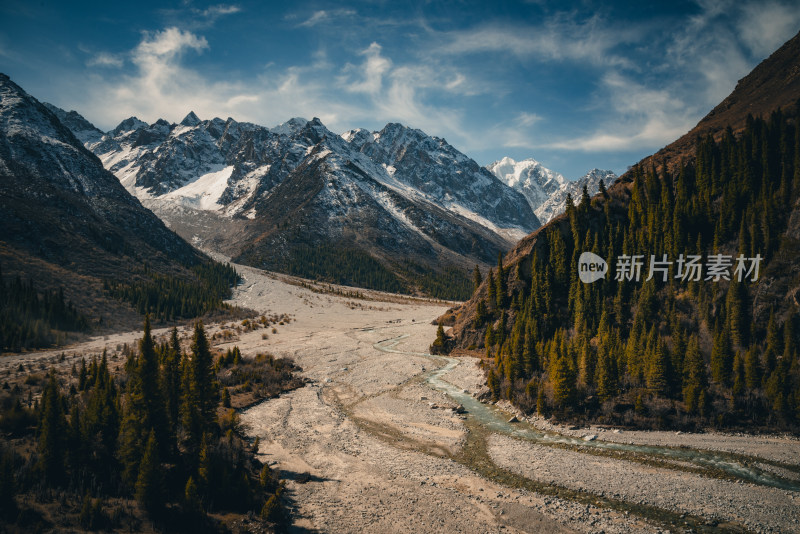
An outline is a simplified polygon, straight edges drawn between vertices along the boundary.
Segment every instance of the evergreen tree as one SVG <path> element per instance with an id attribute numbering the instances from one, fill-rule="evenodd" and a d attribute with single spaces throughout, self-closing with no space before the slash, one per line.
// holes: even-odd
<path id="1" fill-rule="evenodd" d="M 51 372 L 42 394 L 38 432 L 38 447 L 39 457 L 37 466 L 46 480 L 53 484 L 58 484 L 64 480 L 66 455 L 68 425 L 64 411 L 64 404 L 54 372 Z"/>
<path id="2" fill-rule="evenodd" d="M 496 284 L 492 268 L 490 268 L 487 278 L 487 299 L 490 306 L 495 306 L 497 301 L 496 288 Z"/>
<path id="3" fill-rule="evenodd" d="M 557 406 L 564 408 L 570 408 L 574 405 L 576 389 L 575 385 L 576 379 L 576 374 L 567 354 L 563 354 L 556 359 L 551 378 L 553 384 L 554 402 Z"/>
<path id="4" fill-rule="evenodd" d="M 477 291 L 477 290 L 480 286 L 482 282 L 482 276 L 479 268 L 476 264 L 474 269 L 473 276 L 473 291 Z"/>
<path id="5" fill-rule="evenodd" d="M 191 357 L 184 362 L 182 377 L 181 421 L 187 438 L 185 443 L 189 449 L 196 449 L 200 444 L 200 440 L 205 432 L 210 431 L 216 426 L 216 410 L 219 399 L 219 390 L 215 376 L 213 359 L 202 323 L 198 321 L 195 325 L 192 343 L 190 347 Z"/>
<path id="6" fill-rule="evenodd" d="M 708 384 L 705 365 L 701 354 L 697 337 L 693 334 L 689 340 L 684 366 L 685 374 L 683 393 L 684 401 L 687 412 L 692 413 L 703 413 L 707 407 L 706 405 L 708 392 L 707 391 Z"/>
<path id="7" fill-rule="evenodd" d="M 441 354 L 445 353 L 447 349 L 446 346 L 447 342 L 445 334 L 442 323 L 439 323 L 437 331 L 437 336 L 434 342 L 430 347 L 431 354 Z"/>
<path id="8" fill-rule="evenodd" d="M 759 359 L 759 355 L 755 346 L 751 346 L 745 353 L 744 364 L 745 384 L 748 389 L 753 390 L 761 386 L 761 367 Z"/>
<path id="9" fill-rule="evenodd" d="M 647 386 L 651 393 L 658 396 L 668 396 L 671 376 L 670 369 L 670 361 L 666 349 L 659 337 L 657 339 L 651 357 L 647 377 Z"/>
<path id="10" fill-rule="evenodd" d="M 498 251 L 498 261 L 496 283 L 495 293 L 498 309 L 502 309 L 506 306 L 507 296 L 507 287 L 506 278 L 507 274 L 503 266 L 503 260 L 502 253 Z"/>
<path id="11" fill-rule="evenodd" d="M 162 378 L 162 397 L 165 402 L 165 413 L 168 425 L 167 438 L 170 444 L 174 444 L 178 426 L 180 422 L 180 408 L 181 378 L 180 365 L 182 353 L 177 328 L 173 328 L 171 332 L 169 344 L 167 348 L 164 360 Z"/>
<path id="12" fill-rule="evenodd" d="M 158 453 L 158 446 L 154 430 L 151 429 L 138 471 L 138 477 L 135 486 L 135 496 L 137 501 L 151 514 L 157 513 L 163 506 L 161 468 Z"/>
<path id="13" fill-rule="evenodd" d="M 714 341 L 711 357 L 711 363 L 712 377 L 714 381 L 720 384 L 725 385 L 729 384 L 732 367 L 732 357 L 729 334 L 727 327 L 716 334 Z"/>
<path id="14" fill-rule="evenodd" d="M 140 343 L 140 354 L 131 370 L 126 387 L 125 401 L 119 439 L 119 453 L 123 468 L 123 478 L 130 485 L 136 484 L 139 466 L 151 430 L 156 432 L 156 436 L 166 434 L 166 418 L 159 388 L 160 381 L 158 369 L 158 360 L 151 335 L 149 317 L 145 316 L 143 337 Z"/>

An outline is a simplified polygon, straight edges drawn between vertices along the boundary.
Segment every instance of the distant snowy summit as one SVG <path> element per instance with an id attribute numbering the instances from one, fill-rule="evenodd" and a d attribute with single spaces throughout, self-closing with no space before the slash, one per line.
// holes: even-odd
<path id="1" fill-rule="evenodd" d="M 607 188 L 618 176 L 611 171 L 597 169 L 593 169 L 577 180 L 573 181 L 568 180 L 562 175 L 545 167 L 533 158 L 517 161 L 509 157 L 505 157 L 486 166 L 488 170 L 507 185 L 523 194 L 539 220 L 544 224 L 565 211 L 567 196 L 571 195 L 576 203 L 579 199 L 585 185 L 590 196 L 597 194 L 601 179 Z"/>

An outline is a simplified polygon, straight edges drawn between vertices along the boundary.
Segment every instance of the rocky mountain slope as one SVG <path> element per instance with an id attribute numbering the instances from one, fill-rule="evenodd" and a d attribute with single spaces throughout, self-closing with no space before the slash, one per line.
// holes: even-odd
<path id="1" fill-rule="evenodd" d="M 593 197 L 599 190 L 599 184 L 602 179 L 607 188 L 618 177 L 611 171 L 605 171 L 594 169 L 575 181 L 569 181 L 560 174 L 546 168 L 536 160 L 529 158 L 518 162 L 507 156 L 500 160 L 492 163 L 485 168 L 513 188 L 521 192 L 526 198 L 537 217 L 544 224 L 565 211 L 567 195 L 571 195 L 576 202 L 582 194 L 583 187 L 586 186 L 589 194 Z"/>
<path id="2" fill-rule="evenodd" d="M 94 320 L 103 317 L 106 323 L 114 318 L 139 320 L 130 308 L 111 298 L 103 289 L 103 281 L 128 281 L 136 279 L 143 266 L 155 273 L 192 279 L 189 267 L 210 261 L 172 232 L 155 216 L 126 191 L 115 176 L 103 168 L 101 163 L 51 111 L 4 75 L 0 74 L 0 261 L 4 276 L 20 275 L 27 280 L 35 279 L 40 288 L 64 286 L 68 297 Z M 89 140 L 97 138 L 96 132 L 76 114 L 67 114 L 67 125 L 86 134 L 81 137 Z"/>

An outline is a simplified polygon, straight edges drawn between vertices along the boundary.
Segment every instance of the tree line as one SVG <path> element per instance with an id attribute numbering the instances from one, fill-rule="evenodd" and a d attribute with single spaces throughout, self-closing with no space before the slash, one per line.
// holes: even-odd
<path id="1" fill-rule="evenodd" d="M 779 296 L 769 298 L 760 282 L 731 276 L 714 281 L 681 277 L 676 264 L 670 264 L 666 283 L 660 274 L 646 281 L 649 258 L 725 255 L 730 257 L 761 258 L 761 278 L 788 279 L 798 244 L 785 234 L 790 215 L 800 196 L 800 137 L 795 112 L 791 119 L 779 111 L 766 120 L 749 117 L 744 131 L 736 136 L 729 128 L 717 142 L 710 136 L 697 139 L 695 160 L 670 172 L 665 165 L 633 168 L 630 192 L 610 194 L 604 187 L 593 201 L 585 189 L 577 205 L 569 198 L 565 218 L 539 232 L 531 256 L 505 267 L 501 256 L 487 275 L 485 296 L 479 300 L 471 327 L 479 334 L 486 352 L 487 381 L 493 397 L 508 399 L 527 410 L 610 423 L 662 427 L 695 426 L 797 428 L 800 424 L 800 361 L 797 355 L 800 329 L 797 306 Z M 591 285 L 578 280 L 578 257 L 588 250 L 609 261 L 610 274 Z M 614 259 L 644 255 L 643 273 L 639 280 L 614 277 Z M 482 284 L 480 272 L 476 271 L 475 284 Z"/>
<path id="2" fill-rule="evenodd" d="M 364 251 L 354 248 L 323 244 L 314 246 L 300 244 L 292 247 L 285 258 L 271 258 L 265 266 L 296 276 L 328 283 L 365 288 L 394 293 L 409 294 L 419 291 L 429 297 L 456 300 L 464 300 L 470 297 L 470 279 L 468 273 L 453 265 L 448 265 L 438 270 L 409 261 L 396 264 L 392 264 L 390 268 Z"/>
<path id="3" fill-rule="evenodd" d="M 89 320 L 76 309 L 73 303 L 65 300 L 63 289 L 43 291 L 36 287 L 33 280 L 24 281 L 18 276 L 7 284 L 0 269 L 0 352 L 5 351 L 18 352 L 24 349 L 33 349 L 52 346 L 64 342 L 66 332 L 78 332 L 88 330 Z"/>
<path id="4" fill-rule="evenodd" d="M 104 288 L 115 298 L 131 303 L 141 315 L 148 313 L 163 322 L 180 319 L 199 317 L 210 311 L 226 307 L 223 300 L 231 295 L 231 289 L 240 279 L 234 268 L 229 264 L 223 264 L 215 262 L 208 262 L 191 267 L 192 276 L 184 279 L 171 275 L 161 274 L 151 271 L 145 263 L 136 280 L 122 281 L 105 280 Z"/>

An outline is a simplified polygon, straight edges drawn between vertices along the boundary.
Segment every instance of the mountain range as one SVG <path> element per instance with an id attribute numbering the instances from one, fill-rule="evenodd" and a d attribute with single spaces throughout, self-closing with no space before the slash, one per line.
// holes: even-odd
<path id="1" fill-rule="evenodd" d="M 522 237 L 541 226 L 535 208 L 548 217 L 563 207 L 567 192 L 579 192 L 585 182 L 593 193 L 600 175 L 610 179 L 611 173 L 591 173 L 579 182 L 568 182 L 559 175 L 558 186 L 552 189 L 554 198 L 532 204 L 531 187 L 515 187 L 491 167 L 483 168 L 441 138 L 392 122 L 379 131 L 353 130 L 337 136 L 318 120 L 293 119 L 273 128 L 227 119 L 202 120 L 192 111 L 177 125 L 161 119 L 150 125 L 132 116 L 104 134 L 77 113 L 48 106 L 118 178 L 122 185 L 186 239 L 221 251 L 237 261 L 269 269 L 359 286 L 428 293 L 445 283 L 468 288 L 468 270 L 477 263 L 485 267 Z M 359 262 L 352 263 L 338 261 L 344 252 Z M 465 297 L 464 291 L 439 296 Z"/>
<path id="2" fill-rule="evenodd" d="M 597 194 L 600 189 L 601 180 L 606 187 L 612 184 L 617 178 L 616 174 L 611 171 L 605 171 L 595 168 L 580 178 L 574 181 L 569 181 L 560 174 L 546 168 L 535 159 L 529 158 L 518 162 L 509 157 L 505 157 L 492 163 L 486 167 L 494 175 L 525 196 L 538 219 L 544 224 L 565 211 L 568 195 L 576 202 L 580 199 L 584 186 L 591 197 Z"/>

